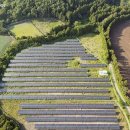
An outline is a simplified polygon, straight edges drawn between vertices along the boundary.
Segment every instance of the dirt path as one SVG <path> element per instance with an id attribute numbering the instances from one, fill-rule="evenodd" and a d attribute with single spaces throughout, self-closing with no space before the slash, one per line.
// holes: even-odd
<path id="1" fill-rule="evenodd" d="M 119 63 L 121 73 L 125 80 L 126 79 L 128 82 L 129 94 L 130 96 L 130 21 L 126 21 L 128 22 L 124 22 L 115 26 L 112 30 L 110 35 L 111 35 L 112 46 L 115 51 L 115 53 Z"/>

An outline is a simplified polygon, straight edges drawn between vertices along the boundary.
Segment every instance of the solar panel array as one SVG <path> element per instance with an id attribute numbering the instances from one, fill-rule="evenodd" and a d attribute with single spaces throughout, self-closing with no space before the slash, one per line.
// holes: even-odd
<path id="1" fill-rule="evenodd" d="M 80 58 L 81 61 L 85 61 L 90 60 L 94 61 L 98 59 L 91 54 L 86 53 L 84 48 L 77 39 L 69 39 L 63 42 L 57 42 L 54 44 L 46 44 L 42 46 L 38 47 L 32 47 L 24 50 L 17 54 L 15 58 L 11 60 L 9 65 L 0 84 L 0 100 L 36 100 L 40 101 L 44 100 L 55 101 L 75 101 L 73 102 L 85 100 L 89 102 L 93 101 L 96 103 L 84 104 L 38 104 L 40 103 L 32 104 L 21 104 L 20 106 L 19 115 L 26 115 L 26 121 L 30 122 L 34 122 L 35 126 L 37 130 L 48 130 L 52 129 L 59 130 L 88 130 L 86 129 L 94 130 L 92 129 L 102 130 L 102 129 L 106 130 L 108 129 L 119 130 L 120 128 L 118 121 L 116 109 L 114 104 L 107 103 L 112 99 L 110 94 L 110 90 L 111 84 L 108 78 L 98 78 L 90 77 L 89 70 L 91 68 L 103 68 L 107 66 L 104 64 L 80 64 L 78 68 L 74 68 L 68 67 L 68 62 L 76 57 Z"/>
<path id="2" fill-rule="evenodd" d="M 47 123 L 49 124 L 36 124 L 36 129 L 39 130 L 44 130 L 42 129 L 47 130 L 120 130 L 120 128 L 118 124 L 107 124 L 109 123 L 103 124 L 96 124 L 98 123 L 92 124 L 51 124 Z"/>

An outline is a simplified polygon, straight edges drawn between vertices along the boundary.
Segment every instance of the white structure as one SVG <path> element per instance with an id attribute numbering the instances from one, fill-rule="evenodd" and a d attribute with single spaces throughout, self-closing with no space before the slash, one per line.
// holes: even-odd
<path id="1" fill-rule="evenodd" d="M 2 8 L 5 8 L 7 6 L 4 4 L 0 4 L 1 9 Z"/>
<path id="2" fill-rule="evenodd" d="M 107 70 L 101 70 L 100 72 L 99 70 L 99 75 L 102 76 L 108 76 L 108 74 Z"/>

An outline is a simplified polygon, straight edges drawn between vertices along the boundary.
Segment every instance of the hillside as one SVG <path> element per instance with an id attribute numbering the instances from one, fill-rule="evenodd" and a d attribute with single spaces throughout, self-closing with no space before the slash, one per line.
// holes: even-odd
<path id="1" fill-rule="evenodd" d="M 130 126 L 129 116 L 127 108 L 130 104 L 130 100 L 128 92 L 128 83 L 120 72 L 118 58 L 116 49 L 113 50 L 113 42 L 117 37 L 111 40 L 112 36 L 110 34 L 113 28 L 117 29 L 115 25 L 121 23 L 130 19 L 130 13 L 129 0 L 43 0 L 1 0 L 0 3 L 0 82 L 0 97 L 1 101 L 0 120 L 0 130 L 21 130 L 28 129 L 35 130 L 52 129 L 60 130 L 58 123 L 59 121 L 63 129 L 78 129 L 86 128 L 84 130 L 96 128 L 96 129 L 129 130 Z M 103 71 L 107 72 L 107 76 L 102 76 L 99 74 Z M 74 106 L 78 108 L 73 111 L 71 110 Z M 83 108 L 86 108 L 85 111 L 78 111 Z M 36 105 L 40 111 L 34 109 Z M 50 111 L 53 107 L 55 111 Z M 33 108 L 35 113 L 31 113 Z M 79 117 L 75 118 L 74 114 L 75 114 Z M 40 104 L 45 104 L 47 105 L 40 106 Z M 39 114 L 43 115 L 40 119 Z M 47 107 L 47 111 L 43 110 Z M 98 111 L 94 111 L 96 107 Z M 66 109 L 63 113 L 62 109 Z M 103 112 L 99 110 L 103 108 Z M 46 118 L 42 117 L 46 114 Z M 44 126 L 42 122 L 46 122 Z M 89 125 L 91 121 L 93 125 Z M 35 116 L 32 119 L 31 116 Z M 59 118 L 60 115 L 63 118 Z M 101 125 L 97 125 L 98 122 Z M 69 106 L 66 108 L 65 105 Z"/>

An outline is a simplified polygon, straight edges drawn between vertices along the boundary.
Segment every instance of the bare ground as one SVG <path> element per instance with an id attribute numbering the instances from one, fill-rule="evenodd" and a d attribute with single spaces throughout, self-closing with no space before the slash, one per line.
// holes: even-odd
<path id="1" fill-rule="evenodd" d="M 122 75 L 124 78 L 125 79 L 127 80 L 128 84 L 129 92 L 128 90 L 129 97 L 130 95 L 130 21 L 126 21 L 126 22 L 121 23 L 115 26 L 112 30 L 110 35 L 111 37 L 112 44 L 112 48 L 114 49 L 116 57 L 117 57 L 120 69 L 120 71 Z"/>

